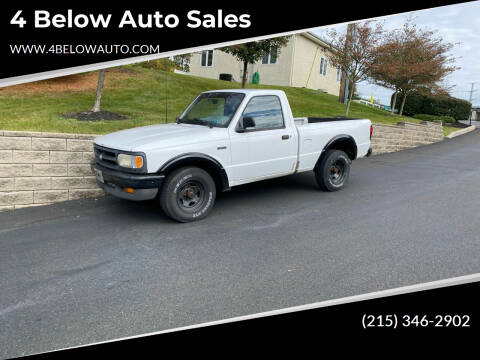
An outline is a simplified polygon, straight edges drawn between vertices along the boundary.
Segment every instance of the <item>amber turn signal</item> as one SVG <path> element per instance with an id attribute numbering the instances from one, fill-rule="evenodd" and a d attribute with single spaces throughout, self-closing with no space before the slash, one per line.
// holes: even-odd
<path id="1" fill-rule="evenodd" d="M 137 168 L 142 168 L 143 164 L 143 157 L 141 156 L 136 156 L 135 159 L 135 164 Z"/>
<path id="2" fill-rule="evenodd" d="M 125 187 L 124 190 L 126 192 L 132 194 L 134 193 L 134 189 L 129 187 Z"/>

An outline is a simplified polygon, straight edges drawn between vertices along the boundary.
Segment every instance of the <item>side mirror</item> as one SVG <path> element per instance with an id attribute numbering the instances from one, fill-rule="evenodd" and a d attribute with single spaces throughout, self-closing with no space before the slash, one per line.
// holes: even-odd
<path id="1" fill-rule="evenodd" d="M 251 117 L 243 117 L 241 121 L 240 126 L 237 130 L 237 132 L 244 132 L 248 129 L 246 128 L 251 128 L 256 126 L 254 119 Z"/>
<path id="2" fill-rule="evenodd" d="M 243 121 L 243 128 L 245 129 L 249 128 L 257 126 L 256 125 L 254 119 L 251 117 L 244 117 L 242 123 Z"/>

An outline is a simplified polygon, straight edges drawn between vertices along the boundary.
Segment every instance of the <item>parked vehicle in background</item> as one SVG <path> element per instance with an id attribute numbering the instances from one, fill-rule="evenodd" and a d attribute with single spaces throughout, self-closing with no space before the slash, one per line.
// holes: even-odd
<path id="1" fill-rule="evenodd" d="M 335 191 L 343 188 L 349 176 L 351 161 L 371 154 L 370 142 L 372 133 L 371 121 L 367 119 L 329 118 L 294 118 L 285 93 L 278 90 L 243 90 L 218 90 L 201 93 L 187 108 L 175 123 L 148 126 L 124 130 L 96 138 L 94 142 L 95 162 L 92 166 L 99 186 L 112 195 L 129 200 L 146 200 L 158 197 L 161 207 L 167 216 L 183 223 L 207 217 L 214 205 L 217 191 L 226 191 L 241 184 L 313 170 L 318 184 L 322 190 Z"/>

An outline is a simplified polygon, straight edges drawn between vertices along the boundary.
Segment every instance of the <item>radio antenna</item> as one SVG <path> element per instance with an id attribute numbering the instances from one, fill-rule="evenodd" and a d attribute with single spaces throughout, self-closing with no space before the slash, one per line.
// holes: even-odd
<path id="1" fill-rule="evenodd" d="M 168 68 L 167 71 L 165 74 L 165 124 L 169 123 L 168 122 Z"/>

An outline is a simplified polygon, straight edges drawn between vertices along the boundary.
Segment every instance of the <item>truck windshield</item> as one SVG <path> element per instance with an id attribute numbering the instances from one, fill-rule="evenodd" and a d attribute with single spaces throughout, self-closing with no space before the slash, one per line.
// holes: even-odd
<path id="1" fill-rule="evenodd" d="M 178 120 L 177 123 L 182 123 L 208 126 L 213 127 L 227 127 L 229 123 L 243 99 L 245 95 L 240 93 L 218 92 L 214 93 L 206 93 L 202 94 L 189 106 Z"/>

